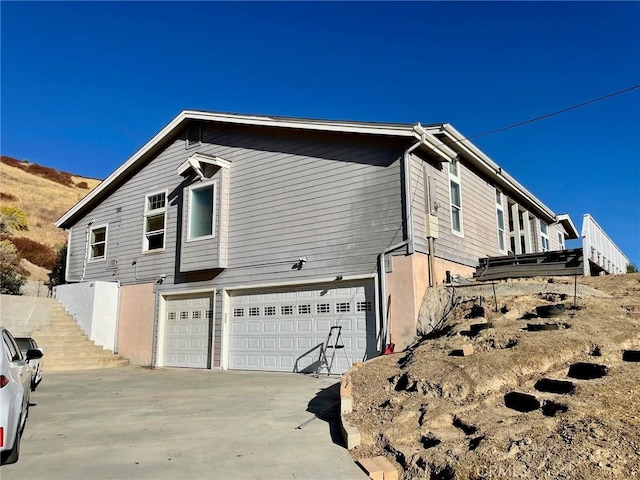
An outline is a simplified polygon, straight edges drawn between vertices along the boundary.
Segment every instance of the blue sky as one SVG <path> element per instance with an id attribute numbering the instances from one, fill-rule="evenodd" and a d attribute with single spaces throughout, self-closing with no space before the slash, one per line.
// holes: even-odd
<path id="1" fill-rule="evenodd" d="M 450 123 L 469 137 L 640 84 L 640 2 L 414 2 L 398 3 L 376 2 L 256 2 L 4 2 L 0 2 L 1 24 L 1 153 L 86 176 L 104 178 L 183 109 L 192 109 L 362 121 Z M 583 213 L 590 213 L 632 261 L 640 266 L 640 89 L 516 129 L 472 140 L 555 212 L 570 214 L 579 229 Z"/>

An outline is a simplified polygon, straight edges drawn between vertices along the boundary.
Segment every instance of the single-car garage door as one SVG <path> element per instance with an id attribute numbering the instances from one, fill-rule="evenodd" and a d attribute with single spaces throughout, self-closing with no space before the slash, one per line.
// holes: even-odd
<path id="1" fill-rule="evenodd" d="M 168 297 L 166 304 L 166 313 L 163 362 L 163 366 L 201 368 L 206 368 L 210 367 L 211 347 L 210 334 L 212 327 L 213 315 L 213 300 L 212 295 L 205 295 L 193 296 L 182 295 Z"/>
<path id="2" fill-rule="evenodd" d="M 342 373 L 348 370 L 352 363 L 377 355 L 376 328 L 374 305 L 374 291 L 372 282 L 338 287 L 332 285 L 254 292 L 231 296 L 229 346 L 229 368 L 234 369 L 294 372 L 308 372 L 316 370 L 322 344 L 326 342 L 331 326 L 341 326 L 341 342 L 346 348 L 337 350 L 332 373 Z M 328 349 L 327 357 L 333 353 Z"/>

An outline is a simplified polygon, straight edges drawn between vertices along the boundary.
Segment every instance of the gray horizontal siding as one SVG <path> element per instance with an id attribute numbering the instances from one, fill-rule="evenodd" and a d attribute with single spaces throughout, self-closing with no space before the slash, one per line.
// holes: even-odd
<path id="1" fill-rule="evenodd" d="M 353 275 L 374 273 L 378 252 L 402 239 L 399 156 L 403 146 L 350 136 L 315 134 L 287 134 L 267 129 L 247 129 L 240 127 L 222 127 L 205 129 L 203 145 L 185 150 L 184 140 L 176 139 L 76 224 L 71 235 L 70 273 L 75 279 L 81 276 L 85 242 L 83 225 L 95 217 L 96 223 L 121 222 L 117 238 L 109 238 L 108 249 L 117 240 L 118 271 L 107 270 L 104 264 L 88 264 L 85 279 L 119 280 L 124 283 L 134 283 L 168 275 L 160 290 L 186 290 L 200 286 L 220 286 L 250 282 L 298 281 L 326 275 Z M 179 275 L 180 251 L 176 244 L 178 238 L 186 239 L 186 230 L 177 236 L 178 221 L 183 213 L 183 190 L 187 185 L 177 173 L 176 168 L 195 151 L 219 156 L 233 163 L 219 189 L 218 214 L 220 238 L 228 237 L 228 241 L 221 244 L 219 255 L 228 261 L 228 268 L 205 275 Z M 142 253 L 144 202 L 145 194 L 166 188 L 169 192 L 165 252 Z M 213 258 L 208 249 L 195 249 L 188 254 L 188 262 L 210 262 Z M 305 255 L 309 261 L 301 271 L 292 270 L 289 262 Z"/>
<path id="2" fill-rule="evenodd" d="M 418 251 L 428 252 L 426 233 L 426 219 L 427 213 L 424 195 L 424 186 L 425 180 L 424 165 L 427 166 L 427 176 L 434 178 L 433 184 L 435 188 L 434 198 L 438 206 L 437 211 L 439 236 L 435 241 L 435 256 L 471 266 L 476 266 L 480 257 L 499 255 L 498 244 L 495 199 L 495 188 L 463 163 L 459 163 L 463 225 L 463 237 L 452 233 L 451 222 L 448 164 L 439 165 L 426 162 L 415 156 L 411 163 L 412 185 L 412 202 L 414 237 L 415 246 Z"/>

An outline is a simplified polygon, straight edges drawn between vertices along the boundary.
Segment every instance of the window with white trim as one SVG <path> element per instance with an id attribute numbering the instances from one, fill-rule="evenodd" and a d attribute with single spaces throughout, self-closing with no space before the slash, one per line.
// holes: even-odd
<path id="1" fill-rule="evenodd" d="M 506 238 L 505 225 L 504 202 L 503 193 L 496 189 L 495 193 L 496 203 L 497 227 L 498 241 L 499 251 L 502 253 L 506 253 Z"/>
<path id="2" fill-rule="evenodd" d="M 100 225 L 98 226 L 94 226 L 90 229 L 89 242 L 90 242 L 89 249 L 89 261 L 95 261 L 103 260 L 106 258 L 107 236 L 107 225 Z"/>
<path id="3" fill-rule="evenodd" d="M 451 227 L 454 234 L 463 235 L 463 224 L 461 200 L 460 168 L 458 160 L 454 159 L 449 163 L 450 196 Z"/>
<path id="4" fill-rule="evenodd" d="M 163 191 L 145 195 L 145 202 L 144 227 L 143 251 L 147 251 L 160 250 L 164 249 L 166 232 L 166 226 L 167 204 L 166 199 L 167 195 L 167 191 Z"/>
<path id="5" fill-rule="evenodd" d="M 550 250 L 550 245 L 548 235 L 548 226 L 545 222 L 540 222 L 541 243 L 541 247 L 543 252 L 546 252 Z"/>
<path id="6" fill-rule="evenodd" d="M 188 240 L 214 237 L 215 217 L 215 196 L 216 182 L 199 183 L 188 188 L 189 196 L 188 223 Z"/>
<path id="7" fill-rule="evenodd" d="M 562 232 L 558 232 L 558 238 L 559 248 L 560 250 L 564 250 L 565 248 L 565 240 L 564 235 Z"/>

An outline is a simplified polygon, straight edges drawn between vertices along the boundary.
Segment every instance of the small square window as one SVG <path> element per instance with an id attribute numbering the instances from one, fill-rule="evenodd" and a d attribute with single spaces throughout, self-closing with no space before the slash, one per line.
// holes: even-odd
<path id="1" fill-rule="evenodd" d="M 195 319 L 201 319 L 202 317 L 202 312 L 200 311 L 193 311 L 192 314 L 192 318 Z"/>
<path id="2" fill-rule="evenodd" d="M 187 133 L 186 144 L 187 148 L 201 144 L 202 136 L 201 122 L 189 122 L 187 129 Z"/>
<path id="3" fill-rule="evenodd" d="M 293 306 L 289 305 L 284 305 L 282 306 L 281 307 L 281 315 L 292 315 L 293 313 Z"/>
<path id="4" fill-rule="evenodd" d="M 268 307 L 264 307 L 264 315 L 267 316 L 272 316 L 276 315 L 276 307 L 274 306 L 266 306 Z"/>
<path id="5" fill-rule="evenodd" d="M 169 312 L 168 315 L 168 320 L 175 320 L 177 316 L 176 312 Z"/>
<path id="6" fill-rule="evenodd" d="M 316 307 L 316 313 L 329 313 L 330 311 L 330 304 L 326 303 L 322 304 L 317 304 Z"/>
<path id="7" fill-rule="evenodd" d="M 233 316 L 236 317 L 244 317 L 244 308 L 234 308 L 233 312 Z"/>
<path id="8" fill-rule="evenodd" d="M 205 313 L 207 319 L 212 319 L 213 317 L 213 311 L 211 310 L 207 310 Z"/>
<path id="9" fill-rule="evenodd" d="M 248 315 L 251 316 L 259 316 L 260 314 L 260 308 L 258 307 L 250 307 L 249 310 Z"/>
<path id="10" fill-rule="evenodd" d="M 180 314 L 180 319 L 183 320 L 188 319 L 189 317 L 189 312 L 187 311 L 181 311 Z"/>
<path id="11" fill-rule="evenodd" d="M 372 306 L 371 301 L 360 301 L 362 302 L 357 302 L 356 307 L 356 311 L 359 312 L 369 312 L 372 310 Z"/>
<path id="12" fill-rule="evenodd" d="M 311 306 L 309 305 L 298 305 L 298 314 L 310 314 L 311 312 Z"/>
<path id="13" fill-rule="evenodd" d="M 340 302 L 336 304 L 336 313 L 345 313 L 350 312 L 350 303 L 346 302 Z"/>

